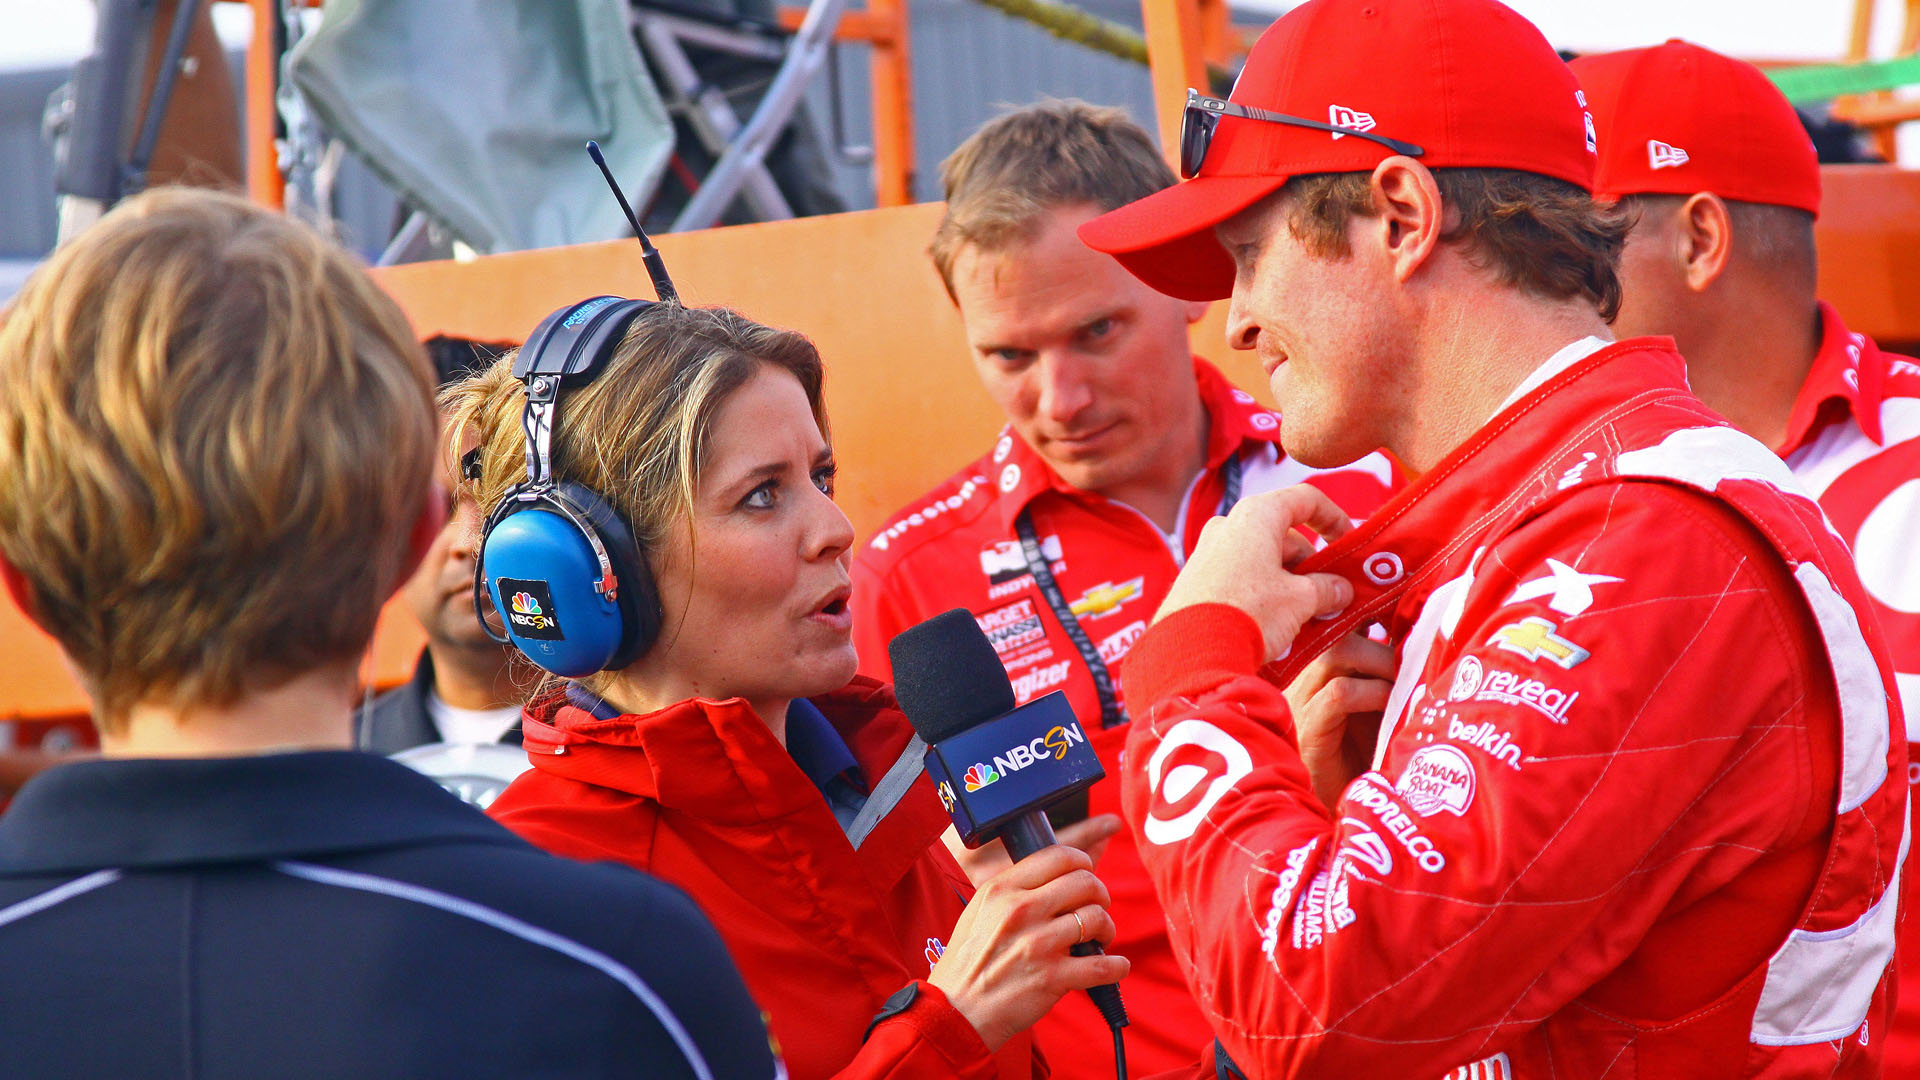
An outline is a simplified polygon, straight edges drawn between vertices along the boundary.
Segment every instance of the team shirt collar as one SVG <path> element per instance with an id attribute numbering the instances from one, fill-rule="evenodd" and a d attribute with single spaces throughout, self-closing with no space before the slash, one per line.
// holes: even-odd
<path id="1" fill-rule="evenodd" d="M 1206 470 L 1217 469 L 1248 443 L 1278 448 L 1282 426 L 1279 414 L 1260 405 L 1253 395 L 1232 385 L 1216 367 L 1196 356 L 1193 360 L 1196 387 L 1209 420 Z M 1062 480 L 1046 461 L 1008 426 L 1003 428 L 988 463 L 987 482 L 995 486 L 1002 527 L 1010 533 L 1018 516 L 1033 500 L 1049 491 L 1074 500 L 1092 497 Z"/>
<path id="2" fill-rule="evenodd" d="M 807 699 L 795 699 L 789 704 L 785 730 L 787 750 L 798 766 L 823 793 L 827 793 L 835 781 L 844 779 L 857 785 L 864 783 L 857 761 L 845 741 L 822 712 Z"/>
<path id="3" fill-rule="evenodd" d="M 335 854 L 457 840 L 520 844 L 510 833 L 427 777 L 379 755 L 354 751 L 310 751 L 221 758 L 103 759 L 58 766 L 28 781 L 0 823 L 0 875 L 83 871 L 103 867 L 158 868 Z"/>
<path id="4" fill-rule="evenodd" d="M 1871 338 L 1848 331 L 1831 305 L 1821 300 L 1817 308 L 1823 334 L 1813 365 L 1790 414 L 1786 439 L 1778 451 L 1783 456 L 1797 450 L 1817 433 L 1832 401 L 1842 402 L 1863 433 L 1877 445 L 1885 443 L 1880 419 L 1888 362 Z"/>

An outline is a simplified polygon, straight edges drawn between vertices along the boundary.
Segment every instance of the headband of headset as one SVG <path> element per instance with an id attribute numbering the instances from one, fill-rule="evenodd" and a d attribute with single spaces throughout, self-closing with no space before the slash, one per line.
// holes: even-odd
<path id="1" fill-rule="evenodd" d="M 527 485 L 535 486 L 551 484 L 551 437 L 555 404 L 561 387 L 587 384 L 602 370 L 634 318 L 654 302 L 609 296 L 595 297 L 561 309 L 544 318 L 516 356 L 511 373 L 526 385 L 527 404 L 522 419 L 526 435 Z"/>

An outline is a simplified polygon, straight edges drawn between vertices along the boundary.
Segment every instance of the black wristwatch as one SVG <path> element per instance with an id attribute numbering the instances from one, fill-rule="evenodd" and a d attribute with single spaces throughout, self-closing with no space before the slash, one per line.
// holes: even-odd
<path id="1" fill-rule="evenodd" d="M 873 1017 L 862 1036 L 863 1044 L 879 1024 L 909 1009 L 918 997 L 918 982 L 908 984 L 885 1000 L 881 1008 Z"/>

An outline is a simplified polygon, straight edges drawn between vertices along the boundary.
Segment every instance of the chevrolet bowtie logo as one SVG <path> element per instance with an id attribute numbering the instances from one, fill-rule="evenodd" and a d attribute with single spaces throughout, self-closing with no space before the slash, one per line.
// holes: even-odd
<path id="1" fill-rule="evenodd" d="M 1141 592 L 1145 579 L 1141 577 L 1117 584 L 1104 582 L 1089 589 L 1069 606 L 1071 613 L 1077 617 L 1099 616 L 1109 613 Z"/>
<path id="2" fill-rule="evenodd" d="M 1519 655 L 1531 660 L 1546 660 L 1566 669 L 1571 669 L 1591 656 L 1588 651 L 1556 633 L 1556 624 L 1539 616 L 1530 616 L 1502 627 L 1488 639 L 1487 644 Z"/>

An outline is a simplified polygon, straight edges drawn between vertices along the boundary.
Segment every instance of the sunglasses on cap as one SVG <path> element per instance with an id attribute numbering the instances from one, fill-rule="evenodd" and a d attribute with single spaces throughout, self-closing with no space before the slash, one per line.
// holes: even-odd
<path id="1" fill-rule="evenodd" d="M 1207 96 L 1189 87 L 1182 121 L 1180 171 L 1183 179 L 1192 179 L 1198 176 L 1221 116 L 1231 116 L 1305 128 L 1369 140 L 1406 156 L 1419 157 L 1424 155 L 1424 149 L 1418 145 L 1365 131 L 1242 105 L 1223 99 Z"/>

